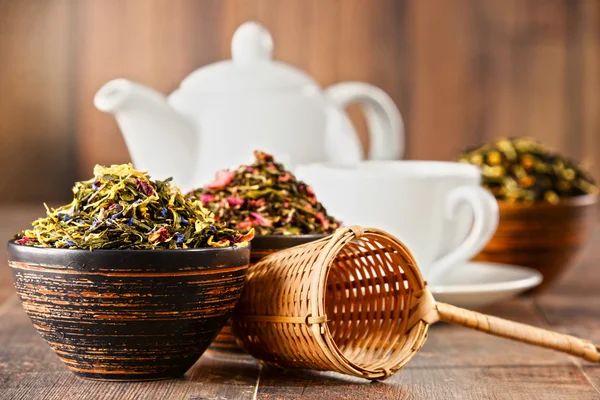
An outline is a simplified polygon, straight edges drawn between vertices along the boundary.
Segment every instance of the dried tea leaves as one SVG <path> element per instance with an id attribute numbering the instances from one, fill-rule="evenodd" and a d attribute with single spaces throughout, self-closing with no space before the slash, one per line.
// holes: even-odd
<path id="1" fill-rule="evenodd" d="M 70 204 L 54 209 L 47 209 L 47 216 L 33 221 L 32 228 L 16 235 L 17 243 L 22 245 L 46 247 L 84 249 L 175 249 L 236 246 L 246 246 L 253 236 L 253 230 L 243 236 L 238 230 L 227 228 L 216 222 L 212 215 L 199 201 L 185 198 L 179 189 L 171 186 L 170 179 L 163 181 L 153 181 L 146 173 L 135 170 L 131 164 L 108 166 L 96 166 L 94 170 L 95 177 L 89 181 L 76 182 L 73 189 L 74 197 Z"/>
<path id="2" fill-rule="evenodd" d="M 209 209 L 214 212 L 217 220 L 226 223 L 233 229 L 246 230 L 254 228 L 258 235 L 273 235 L 328 234 L 334 232 L 341 224 L 328 215 L 324 207 L 318 202 L 314 193 L 308 185 L 298 180 L 280 164 L 275 162 L 272 156 L 255 150 L 256 163 L 246 166 L 241 166 L 235 171 L 221 171 L 217 173 L 215 181 L 191 193 Z"/>
<path id="3" fill-rule="evenodd" d="M 494 194 L 496 198 L 511 201 L 543 201 L 553 204 L 559 203 L 560 198 L 596 193 L 598 189 L 592 178 L 572 161 L 548 150 L 545 146 L 531 139 L 501 139 L 492 144 L 487 144 L 459 155 L 459 161 L 472 164 L 479 167 L 483 175 L 482 184 Z"/>

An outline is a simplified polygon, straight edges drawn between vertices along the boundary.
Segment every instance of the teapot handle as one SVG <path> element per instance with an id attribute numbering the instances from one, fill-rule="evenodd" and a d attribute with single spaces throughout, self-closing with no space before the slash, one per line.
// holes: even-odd
<path id="1" fill-rule="evenodd" d="M 353 103 L 358 102 L 363 108 L 369 130 L 370 144 L 369 159 L 385 160 L 402 158 L 404 150 L 404 127 L 401 114 L 391 98 L 380 88 L 364 82 L 345 82 L 329 86 L 325 92 L 328 97 L 342 109 Z"/>

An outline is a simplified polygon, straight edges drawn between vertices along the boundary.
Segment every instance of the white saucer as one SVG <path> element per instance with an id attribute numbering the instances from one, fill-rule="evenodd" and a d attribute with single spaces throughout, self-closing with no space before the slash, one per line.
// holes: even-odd
<path id="1" fill-rule="evenodd" d="M 445 276 L 442 284 L 431 285 L 430 289 L 437 301 L 448 303 L 456 306 L 468 308 L 478 308 L 511 298 L 542 283 L 542 275 L 537 271 L 529 268 L 511 265 L 483 262 L 467 262 L 451 269 L 449 273 Z"/>

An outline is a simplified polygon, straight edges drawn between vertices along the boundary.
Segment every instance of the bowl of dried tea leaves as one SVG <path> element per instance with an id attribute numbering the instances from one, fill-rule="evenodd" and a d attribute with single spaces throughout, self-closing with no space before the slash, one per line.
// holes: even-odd
<path id="1" fill-rule="evenodd" d="M 199 201 L 187 198 L 168 181 L 152 180 L 147 173 L 135 170 L 130 164 L 107 167 L 96 166 L 92 180 L 74 183 L 72 203 L 55 209 L 47 208 L 47 215 L 34 221 L 31 227 L 19 233 L 8 244 L 9 261 L 21 302 L 37 330 L 70 369 L 78 375 L 87 378 L 113 380 L 146 380 L 170 378 L 182 375 L 193 365 L 227 321 L 240 296 L 250 259 L 250 242 L 254 231 L 241 232 L 219 223 Z"/>
<path id="2" fill-rule="evenodd" d="M 253 164 L 240 166 L 234 171 L 218 171 L 215 180 L 203 187 L 188 194 L 201 201 L 204 207 L 213 212 L 215 219 L 231 229 L 237 229 L 243 232 L 253 229 L 256 235 L 252 242 L 251 262 L 255 263 L 264 257 L 277 251 L 319 239 L 333 233 L 342 224 L 333 217 L 329 215 L 308 184 L 299 180 L 280 163 L 276 162 L 272 155 L 259 151 L 254 151 L 255 160 Z M 232 351 L 240 351 L 228 324 L 211 346 L 211 350 Z"/>
<path id="3" fill-rule="evenodd" d="M 564 272 L 574 264 L 594 229 L 598 189 L 596 183 L 586 170 L 570 159 L 550 150 L 542 144 L 530 138 L 503 139 L 468 150 L 459 156 L 458 161 L 478 166 L 482 174 L 482 185 L 495 196 L 499 204 L 500 220 L 496 234 L 476 259 L 482 261 L 487 261 L 533 267 L 543 273 L 544 281 L 536 290 L 547 288 Z"/>

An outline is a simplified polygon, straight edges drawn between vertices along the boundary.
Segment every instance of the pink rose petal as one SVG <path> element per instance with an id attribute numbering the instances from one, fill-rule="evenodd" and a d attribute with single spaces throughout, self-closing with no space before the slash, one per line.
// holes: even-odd
<path id="1" fill-rule="evenodd" d="M 236 224 L 236 228 L 240 230 L 245 230 L 250 228 L 255 224 L 251 221 L 241 221 Z"/>
<path id="2" fill-rule="evenodd" d="M 290 173 L 288 172 L 286 172 L 286 174 L 282 176 L 279 176 L 278 180 L 281 182 L 288 182 L 292 177 Z"/>
<path id="3" fill-rule="evenodd" d="M 212 189 L 214 189 L 221 188 L 227 185 L 232 181 L 234 177 L 234 173 L 232 171 L 226 170 L 221 170 L 216 173 L 216 176 L 214 181 L 204 186 L 207 188 Z"/>
<path id="4" fill-rule="evenodd" d="M 170 234 L 166 228 L 165 227 L 161 227 L 160 229 L 154 232 L 150 233 L 148 237 L 150 243 L 157 242 L 163 242 L 170 238 Z"/>
<path id="5" fill-rule="evenodd" d="M 255 208 L 259 208 L 265 205 L 265 200 L 262 198 L 254 200 L 250 199 L 248 202 L 250 206 Z"/>
<path id="6" fill-rule="evenodd" d="M 19 245 L 24 245 L 31 242 L 37 242 L 37 240 L 32 238 L 29 238 L 25 236 L 21 237 L 23 238 L 17 240 L 16 243 Z"/>
<path id="7" fill-rule="evenodd" d="M 211 202 L 215 199 L 216 196 L 213 194 L 206 193 L 200 195 L 200 200 L 203 204 L 207 204 Z"/>
<path id="8" fill-rule="evenodd" d="M 261 215 L 260 213 L 256 212 L 251 212 L 250 214 L 255 220 L 258 224 L 265 227 L 269 227 L 272 226 L 272 221 L 268 218 Z"/>
<path id="9" fill-rule="evenodd" d="M 152 196 L 155 192 L 154 187 L 148 182 L 139 178 L 138 177 L 136 183 L 137 190 L 143 193 L 147 196 Z"/>
<path id="10" fill-rule="evenodd" d="M 324 230 L 327 230 L 329 227 L 329 221 L 327 220 L 322 212 L 318 212 L 320 213 L 317 213 L 316 218 L 321 222 L 321 226 L 322 224 Z"/>
<path id="11" fill-rule="evenodd" d="M 235 207 L 233 206 L 240 206 L 244 204 L 244 199 L 232 197 L 227 199 L 227 204 L 228 202 L 229 206 Z"/>
<path id="12" fill-rule="evenodd" d="M 233 240 L 231 240 L 235 243 L 247 242 L 251 241 L 254 237 L 255 233 L 253 229 L 250 230 L 250 231 L 243 235 L 237 238 L 233 238 Z"/>

